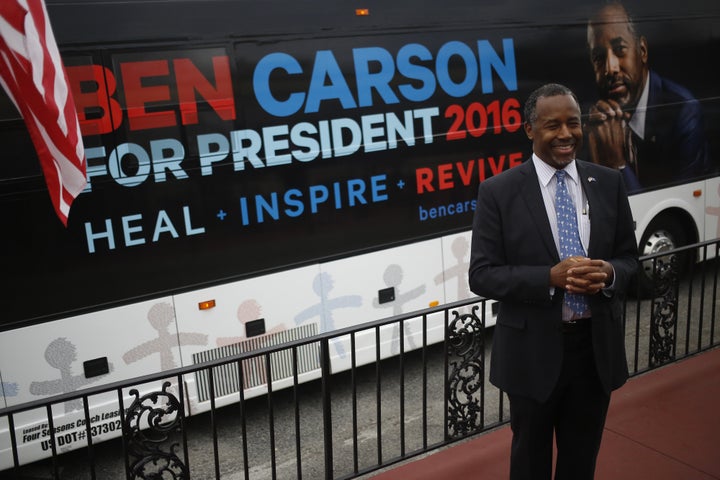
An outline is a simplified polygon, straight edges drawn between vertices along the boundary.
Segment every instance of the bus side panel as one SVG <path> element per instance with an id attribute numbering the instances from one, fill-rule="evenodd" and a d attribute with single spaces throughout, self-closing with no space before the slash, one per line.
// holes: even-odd
<path id="1" fill-rule="evenodd" d="M 425 308 L 432 302 L 444 302 L 444 292 L 441 284 L 436 284 L 432 279 L 442 274 L 441 239 L 434 239 L 378 252 L 322 264 L 322 272 L 328 282 L 328 289 L 324 300 L 325 316 L 332 321 L 333 329 L 355 326 L 364 322 L 390 317 Z M 400 340 L 404 342 L 405 352 L 422 346 L 422 326 L 416 319 L 404 322 L 404 334 L 402 339 L 397 325 L 380 328 L 381 358 L 396 354 L 400 351 Z M 359 332 L 356 336 L 356 364 L 365 364 L 376 360 L 375 329 Z M 331 353 L 333 360 L 333 372 L 350 368 L 350 336 L 343 336 L 332 342 Z M 343 308 L 343 305 L 357 305 L 357 308 Z"/>
<path id="2" fill-rule="evenodd" d="M 181 366 L 176 332 L 175 317 L 170 296 L 113 309 L 69 318 L 53 322 L 4 332 L 0 339 L 0 362 L 3 366 L 3 381 L 15 385 L 15 395 L 6 397 L 8 405 L 17 405 L 44 397 L 75 391 L 84 387 L 97 386 L 127 378 L 149 374 Z M 199 334 L 192 340 L 197 343 L 207 344 L 207 335 Z M 94 360 L 95 365 L 87 375 L 82 364 Z M 102 372 L 102 364 L 106 359 L 108 372 L 92 376 L 93 372 Z"/>
<path id="3" fill-rule="evenodd" d="M 444 287 L 446 303 L 454 302 L 470 298 L 475 295 L 470 291 L 468 281 L 468 273 L 470 257 L 471 237 L 471 231 L 467 231 L 449 236 L 442 237 L 443 268 L 442 275 L 434 276 L 433 281 L 437 284 L 442 283 Z"/>
<path id="4" fill-rule="evenodd" d="M 4 332 L 0 339 L 0 363 L 7 406 L 17 405 L 47 397 L 157 372 L 181 366 L 172 297 L 162 297 L 154 300 L 65 319 L 59 321 Z M 16 434 L 21 462 L 33 461 L 46 456 L 50 448 L 50 435 L 46 409 L 26 411 L 15 416 Z M 84 406 L 82 399 L 52 405 L 58 452 L 62 452 L 85 446 L 86 440 Z M 90 427 L 94 442 L 118 435 L 120 427 L 118 412 L 117 393 L 111 392 L 89 398 Z M 0 427 L 0 451 L 9 447 L 9 434 L 6 424 Z M 160 390 L 159 384 L 135 387 L 141 391 Z M 129 406 L 134 398 L 124 391 L 125 408 Z M 199 334 L 192 341 L 206 343 L 207 335 Z M 3 453 L 3 461 L 12 457 Z M 1 464 L 0 469 L 11 465 Z"/>
<path id="5" fill-rule="evenodd" d="M 310 309 L 307 315 L 300 311 L 321 295 L 319 265 L 315 265 L 260 277 L 176 295 L 174 299 L 177 314 L 183 364 L 190 365 L 225 357 L 317 334 L 322 330 L 320 317 Z M 257 357 L 243 362 L 245 378 L 241 381 L 248 397 L 264 393 L 267 373 L 264 358 Z M 189 386 L 192 413 L 208 408 L 210 404 L 198 404 L 209 399 L 209 389 L 207 373 L 186 376 L 185 380 Z M 235 398 L 240 384 L 237 369 L 233 365 L 217 370 L 216 396 L 234 394 Z M 194 332 L 205 332 L 209 334 L 206 344 L 183 342 L 184 336 Z M 313 370 L 317 368 L 317 359 L 305 369 Z M 277 371 L 274 378 L 282 373 Z"/>
<path id="6" fill-rule="evenodd" d="M 444 302 L 441 239 L 435 239 L 400 248 L 394 248 L 315 266 L 177 295 L 175 299 L 181 339 L 184 331 L 202 330 L 214 332 L 207 349 L 196 345 L 182 346 L 185 364 L 196 363 L 273 345 L 282 341 L 294 340 L 424 308 L 432 302 Z M 266 361 L 263 356 L 243 361 L 243 382 L 246 398 L 264 393 L 268 377 Z M 236 395 L 240 384 L 236 367 L 231 366 L 214 371 L 217 396 Z M 334 372 L 350 368 L 350 337 L 341 337 L 330 341 Z M 292 373 L 292 357 L 288 354 L 275 354 L 270 357 L 274 380 L 282 380 L 274 388 L 291 385 L 287 380 Z M 374 330 L 359 333 L 356 339 L 358 351 L 357 364 L 372 362 L 376 358 Z M 299 373 L 319 375 L 319 346 L 314 344 L 300 350 Z M 185 377 L 189 385 L 194 385 L 198 393 L 192 412 L 208 409 L 208 380 L 203 374 Z M 399 352 L 398 327 L 381 328 L 382 357 Z M 418 348 L 422 343 L 421 324 L 415 320 L 405 323 L 405 350 Z M 214 308 L 200 310 L 200 303 L 214 301 Z M 437 279 L 437 281 L 413 282 L 412 279 Z"/>
<path id="7" fill-rule="evenodd" d="M 720 177 L 716 177 L 705 182 L 704 194 L 705 202 L 705 228 L 703 240 L 711 240 L 716 238 L 720 238 Z"/>
<path id="8" fill-rule="evenodd" d="M 472 231 L 467 231 L 442 237 L 443 259 L 443 277 L 436 276 L 434 282 L 444 282 L 445 296 L 445 302 L 449 303 L 469 299 L 476 295 L 469 290 L 468 277 Z M 463 315 L 474 313 L 478 318 L 484 320 L 484 327 L 493 327 L 497 321 L 493 306 L 496 302 L 488 299 L 484 304 L 482 302 L 458 309 L 458 314 Z M 441 341 L 442 336 L 436 341 Z"/>

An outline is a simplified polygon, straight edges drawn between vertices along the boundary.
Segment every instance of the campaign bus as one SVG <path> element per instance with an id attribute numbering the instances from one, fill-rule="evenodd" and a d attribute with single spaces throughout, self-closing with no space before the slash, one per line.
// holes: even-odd
<path id="1" fill-rule="evenodd" d="M 523 1 L 359 2 L 220 0 L 107 1 L 103 0 L 45 0 L 78 115 L 86 157 L 86 186 L 73 202 L 65 226 L 56 214 L 25 122 L 7 95 L 0 90 L 0 190 L 2 290 L 0 320 L 0 408 L 206 361 L 472 297 L 467 284 L 471 228 L 478 184 L 529 159 L 531 146 L 523 127 L 522 107 L 529 92 L 546 82 L 563 83 L 578 95 L 587 127 L 583 160 L 610 162 L 593 154 L 591 112 L 606 89 L 619 98 L 633 77 L 630 55 L 650 72 L 634 119 L 643 124 L 631 164 L 607 164 L 635 174 L 628 186 L 641 254 L 655 253 L 720 236 L 720 181 L 717 164 L 720 135 L 720 87 L 709 72 L 720 50 L 720 3 L 709 0 L 627 0 L 638 49 L 613 38 L 613 49 L 592 48 L 587 24 L 600 2 Z M 21 462 L 48 456 L 50 434 L 44 412 L 27 412 L 14 420 Z M 52 408 L 59 452 L 85 445 L 83 402 L 69 402 Z M 117 397 L 89 404 L 94 442 L 120 433 Z M 236 401 L 239 388 L 249 397 L 267 392 L 264 362 L 246 363 L 245 381 L 218 395 L 218 403 Z M 189 415 L 208 410 L 210 402 L 206 378 L 186 376 Z M 418 326 L 401 339 L 391 332 L 383 336 L 383 356 L 421 345 Z M 350 340 L 330 343 L 334 371 L 349 367 Z M 12 467 L 7 419 L 0 419 L 0 469 Z M 300 366 L 301 381 L 318 377 L 317 352 L 307 351 Z M 358 363 L 376 362 L 374 346 L 366 350 L 359 339 Z M 614 83 L 604 85 L 599 72 L 622 69 Z M 430 338 L 439 342 L 443 327 L 439 322 Z"/>

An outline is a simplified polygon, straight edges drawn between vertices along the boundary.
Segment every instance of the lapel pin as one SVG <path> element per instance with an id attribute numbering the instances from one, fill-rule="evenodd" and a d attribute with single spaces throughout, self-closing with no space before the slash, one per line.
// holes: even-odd
<path id="1" fill-rule="evenodd" d="M 589 178 L 588 176 L 588 182 L 590 182 L 591 183 L 596 181 L 595 177 L 590 176 Z"/>

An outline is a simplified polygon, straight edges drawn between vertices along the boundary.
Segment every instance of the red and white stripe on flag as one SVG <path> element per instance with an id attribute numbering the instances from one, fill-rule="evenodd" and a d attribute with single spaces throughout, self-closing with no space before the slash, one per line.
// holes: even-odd
<path id="1" fill-rule="evenodd" d="M 24 119 L 37 153 L 55 210 L 65 226 L 72 202 L 83 189 L 86 183 L 86 165 L 81 133 L 75 106 L 49 20 L 44 0 L 0 0 L 0 81 Z"/>

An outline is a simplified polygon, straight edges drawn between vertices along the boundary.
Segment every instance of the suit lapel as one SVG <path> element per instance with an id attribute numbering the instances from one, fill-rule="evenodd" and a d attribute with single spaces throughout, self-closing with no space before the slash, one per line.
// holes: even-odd
<path id="1" fill-rule="evenodd" d="M 597 224 L 597 215 L 592 214 L 597 211 L 600 200 L 600 191 L 597 179 L 589 174 L 583 165 L 578 161 L 576 161 L 577 171 L 589 206 L 590 226 L 590 236 L 587 255 L 592 259 L 592 254 L 596 249 L 596 243 L 602 230 L 602 226 Z"/>
<path id="2" fill-rule="evenodd" d="M 556 262 L 559 261 L 559 257 L 548 218 L 539 184 L 539 181 L 531 158 L 516 168 L 521 168 L 524 174 L 524 184 L 521 193 L 526 204 L 531 218 L 537 229 L 540 238 L 543 244 L 550 255 Z"/>

